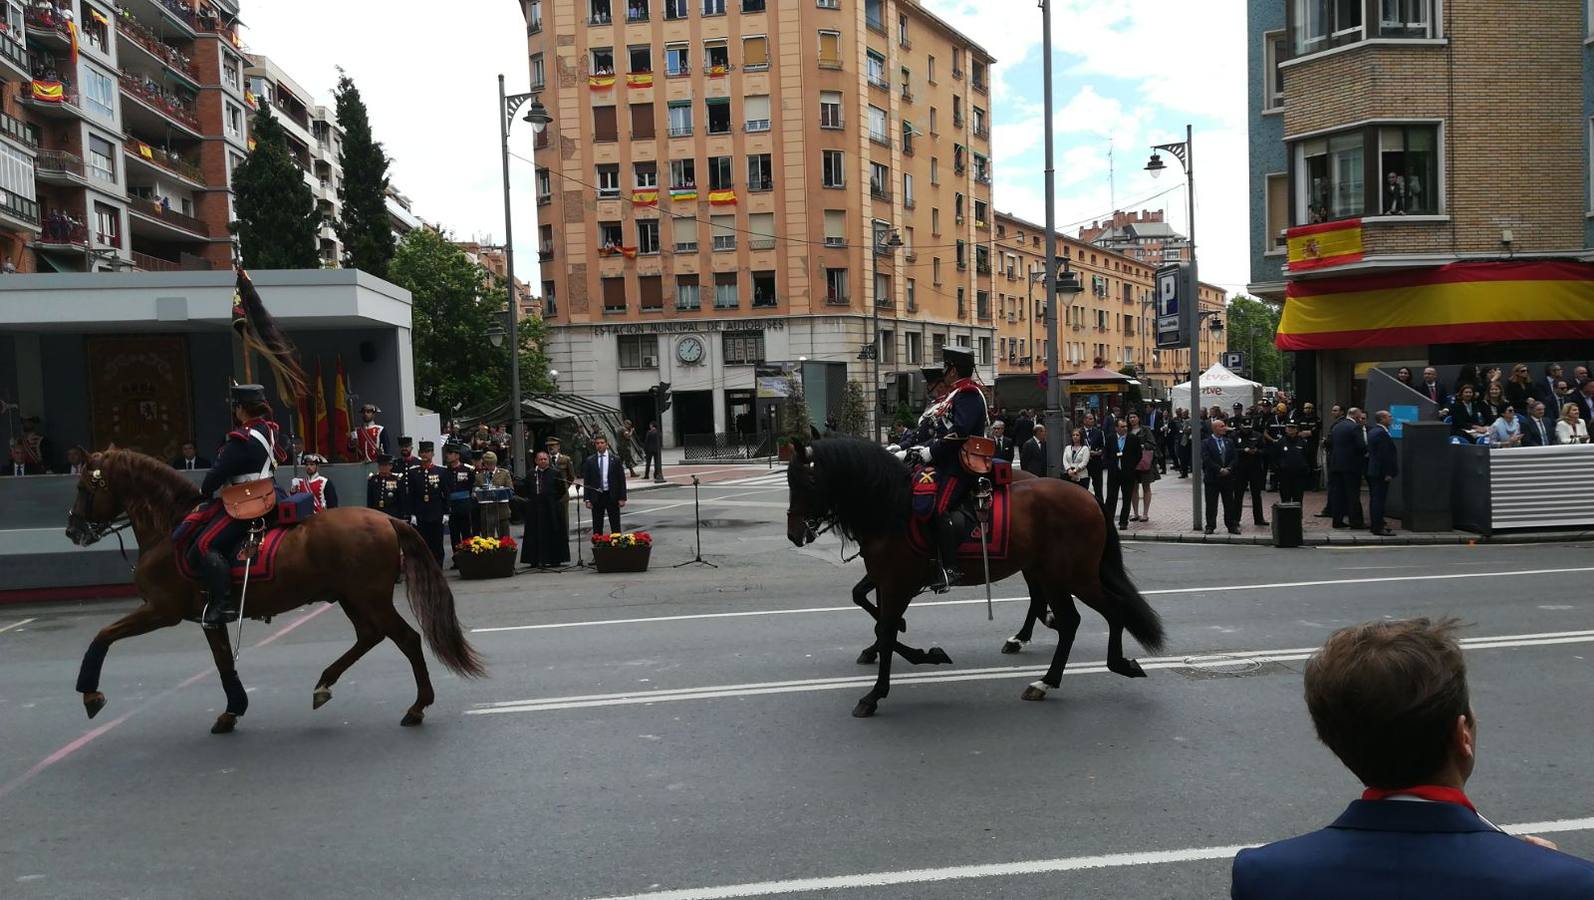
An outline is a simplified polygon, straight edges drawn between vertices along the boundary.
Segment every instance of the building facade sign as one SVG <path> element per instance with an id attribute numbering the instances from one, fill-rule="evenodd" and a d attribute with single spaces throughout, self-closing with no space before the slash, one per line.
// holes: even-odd
<path id="1" fill-rule="evenodd" d="M 693 320 L 666 322 L 621 323 L 582 326 L 562 326 L 570 328 L 588 328 L 593 336 L 632 334 L 648 334 L 785 330 L 785 320 L 778 318 L 757 318 L 759 319 Z"/>

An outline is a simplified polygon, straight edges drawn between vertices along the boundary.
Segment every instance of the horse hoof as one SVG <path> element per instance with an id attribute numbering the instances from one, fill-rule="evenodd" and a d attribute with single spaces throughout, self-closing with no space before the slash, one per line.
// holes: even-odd
<path id="1" fill-rule="evenodd" d="M 233 732 L 237 721 L 237 716 L 231 713 L 222 713 L 217 719 L 211 730 L 211 734 L 224 734 Z"/>
<path id="2" fill-rule="evenodd" d="M 878 653 L 870 650 L 865 650 L 860 653 L 856 661 L 858 665 L 873 665 L 877 663 L 878 659 Z"/>
<path id="3" fill-rule="evenodd" d="M 416 710 L 409 710 L 401 720 L 401 726 L 408 727 L 412 727 L 422 724 L 424 717 L 424 713 Z"/>
<path id="4" fill-rule="evenodd" d="M 865 699 L 859 701 L 852 712 L 852 716 L 856 718 L 862 718 L 871 717 L 876 713 L 877 705 L 876 701 Z"/>
<path id="5" fill-rule="evenodd" d="M 1016 639 L 1009 639 L 1002 644 L 1001 653 L 1010 655 L 1019 653 L 1023 648 L 1025 643 Z"/>
<path id="6" fill-rule="evenodd" d="M 1026 687 L 1021 695 L 1021 699 L 1025 701 L 1041 701 L 1045 699 L 1047 695 L 1047 691 L 1045 689 L 1032 685 Z"/>
<path id="7" fill-rule="evenodd" d="M 323 687 L 319 687 L 313 693 L 313 710 L 320 708 L 332 699 L 332 693 L 329 688 Z"/>
<path id="8" fill-rule="evenodd" d="M 925 662 L 931 664 L 952 664 L 952 661 L 942 648 L 936 647 L 931 647 L 926 652 Z"/>
<path id="9" fill-rule="evenodd" d="M 1125 659 L 1120 662 L 1108 664 L 1109 670 L 1125 677 L 1134 678 L 1145 678 L 1147 674 L 1138 662 L 1132 659 Z"/>
<path id="10" fill-rule="evenodd" d="M 92 719 L 103 709 L 107 702 L 103 693 L 97 692 L 93 692 L 84 694 L 84 704 L 86 713 L 88 718 Z"/>

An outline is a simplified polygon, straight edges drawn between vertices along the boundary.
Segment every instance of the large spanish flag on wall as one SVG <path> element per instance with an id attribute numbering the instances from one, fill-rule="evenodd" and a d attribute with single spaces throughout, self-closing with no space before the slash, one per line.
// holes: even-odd
<path id="1" fill-rule="evenodd" d="M 1288 269 L 1292 272 L 1306 271 L 1358 261 L 1363 257 L 1362 223 L 1360 218 L 1291 228 L 1286 233 L 1288 252 Z"/>
<path id="2" fill-rule="evenodd" d="M 1290 281 L 1275 344 L 1281 350 L 1325 350 L 1417 344 L 1443 344 L 1535 340 L 1594 339 L 1594 265 L 1560 261 L 1464 262 L 1435 268 L 1384 274 Z"/>

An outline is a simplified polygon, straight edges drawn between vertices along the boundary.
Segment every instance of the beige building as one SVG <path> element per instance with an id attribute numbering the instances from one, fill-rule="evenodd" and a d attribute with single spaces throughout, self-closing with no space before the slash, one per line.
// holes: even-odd
<path id="1" fill-rule="evenodd" d="M 301 169 L 324 221 L 318 232 L 318 251 L 324 267 L 339 267 L 342 262 L 342 246 L 333 224 L 342 216 L 338 193 L 342 182 L 341 160 L 343 132 L 337 123 L 335 109 L 315 102 L 312 93 L 295 81 L 267 56 L 247 53 L 245 75 L 250 95 L 256 103 L 270 105 L 287 135 L 290 154 Z"/>
<path id="2" fill-rule="evenodd" d="M 674 405 L 662 424 L 665 438 L 763 428 L 770 398 L 758 398 L 757 364 L 800 364 L 810 412 L 817 420 L 838 410 L 845 382 L 874 383 L 887 406 L 895 407 L 911 371 L 937 357 L 947 341 L 973 345 L 988 379 L 994 377 L 996 330 L 992 297 L 989 54 L 910 0 L 826 0 L 780 4 L 759 0 L 522 0 L 528 26 L 531 82 L 554 121 L 535 143 L 541 285 L 552 358 L 566 389 L 613 403 L 640 421 L 654 418 L 647 389 L 662 380 L 673 385 Z M 867 360 L 876 302 L 881 321 L 877 376 Z M 903 246 L 874 253 L 874 244 L 893 227 Z"/>
<path id="3" fill-rule="evenodd" d="M 473 241 L 455 241 L 454 244 L 473 262 L 483 267 L 501 284 L 507 279 L 508 261 L 503 245 Z M 533 294 L 528 284 L 517 276 L 515 280 L 516 296 L 519 303 L 519 315 L 524 316 L 541 316 L 541 303 Z"/>
<path id="4" fill-rule="evenodd" d="M 1150 396 L 1165 397 L 1172 386 L 1188 379 L 1189 350 L 1156 350 L 1154 329 L 1149 319 L 1155 272 L 1160 263 L 1148 263 L 1059 233 L 1056 250 L 1078 276 L 1082 289 L 1059 318 L 1059 367 L 1063 375 L 1091 367 L 1097 358 L 1114 371 L 1131 364 L 1137 366 Z M 1045 294 L 1045 227 L 1002 213 L 996 214 L 993 247 L 997 271 L 995 296 L 998 330 L 998 374 L 1037 373 L 1045 369 L 1046 351 Z M 1203 368 L 1217 361 L 1224 344 L 1222 337 L 1203 328 L 1201 348 Z M 1222 310 L 1226 295 L 1220 287 L 1203 283 L 1200 290 L 1203 310 Z"/>

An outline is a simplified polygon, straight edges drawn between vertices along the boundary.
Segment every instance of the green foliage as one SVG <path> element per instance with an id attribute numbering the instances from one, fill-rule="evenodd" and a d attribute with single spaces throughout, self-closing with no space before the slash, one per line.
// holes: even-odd
<path id="1" fill-rule="evenodd" d="M 321 268 L 318 233 L 322 218 L 317 210 L 315 198 L 290 153 L 286 134 L 268 106 L 263 106 L 253 122 L 251 134 L 256 143 L 255 149 L 235 170 L 233 177 L 238 219 L 228 226 L 238 238 L 241 256 L 246 267 L 253 269 L 306 269 Z"/>
<path id="2" fill-rule="evenodd" d="M 849 380 L 845 384 L 839 419 L 840 430 L 846 434 L 857 436 L 865 435 L 868 425 L 867 405 L 860 384 Z"/>
<path id="3" fill-rule="evenodd" d="M 508 401 L 510 392 L 509 347 L 494 347 L 487 335 L 494 326 L 501 327 L 507 306 L 506 291 L 443 235 L 430 229 L 416 229 L 398 245 L 389 273 L 390 280 L 413 293 L 412 338 L 417 403 L 449 418 L 457 404 L 465 408 L 493 400 Z M 522 393 L 526 394 L 552 392 L 552 385 L 543 348 L 544 326 L 539 318 L 520 319 Z"/>
<path id="4" fill-rule="evenodd" d="M 1126 395 L 1126 404 L 1131 408 L 1138 408 L 1143 401 L 1140 385 L 1132 385 L 1127 388 Z M 1135 367 L 1131 365 L 1126 365 L 1118 370 L 1120 374 L 1124 374 L 1132 378 L 1137 378 Z"/>
<path id="5" fill-rule="evenodd" d="M 795 379 L 789 382 L 789 393 L 782 403 L 779 415 L 780 431 L 780 444 L 795 439 L 799 439 L 806 442 L 812 439 L 811 423 L 803 388 Z"/>
<path id="6" fill-rule="evenodd" d="M 396 251 L 392 227 L 386 204 L 389 162 L 381 143 L 374 141 L 365 104 L 352 80 L 341 71 L 335 96 L 337 121 L 344 133 L 340 161 L 344 177 L 338 191 L 342 218 L 337 224 L 337 232 L 343 245 L 345 267 L 359 269 L 386 279 Z"/>
<path id="7" fill-rule="evenodd" d="M 1283 380 L 1289 361 L 1285 354 L 1276 347 L 1275 340 L 1281 313 L 1280 308 L 1253 297 L 1239 295 L 1229 302 L 1226 315 L 1227 350 L 1245 352 L 1249 371 L 1245 373 L 1247 378 L 1267 386 L 1284 386 Z"/>
<path id="8" fill-rule="evenodd" d="M 919 413 L 914 410 L 906 403 L 899 403 L 896 408 L 892 420 L 893 424 L 912 427 L 917 424 L 919 417 Z"/>

